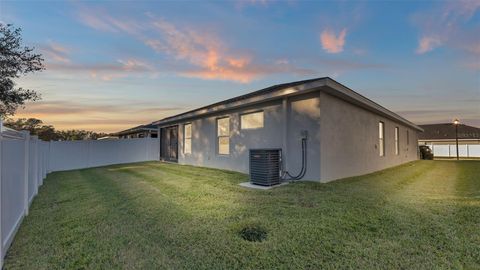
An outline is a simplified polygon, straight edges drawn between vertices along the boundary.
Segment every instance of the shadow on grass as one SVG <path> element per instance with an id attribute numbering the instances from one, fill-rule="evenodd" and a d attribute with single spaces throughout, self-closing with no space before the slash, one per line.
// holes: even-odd
<path id="1" fill-rule="evenodd" d="M 480 265 L 479 209 L 477 196 L 479 189 L 479 163 L 422 161 L 408 164 L 369 175 L 351 178 L 327 184 L 301 182 L 266 191 L 245 189 L 236 185 L 248 178 L 243 174 L 212 169 L 153 162 L 114 166 L 51 174 L 47 179 L 41 193 L 34 202 L 31 213 L 24 222 L 7 257 L 5 269 L 96 268 L 193 268 L 197 269 L 238 268 L 457 268 L 467 267 L 476 268 Z M 237 234 L 247 224 L 254 224 L 265 229 L 269 236 L 263 242 L 247 242 Z"/>

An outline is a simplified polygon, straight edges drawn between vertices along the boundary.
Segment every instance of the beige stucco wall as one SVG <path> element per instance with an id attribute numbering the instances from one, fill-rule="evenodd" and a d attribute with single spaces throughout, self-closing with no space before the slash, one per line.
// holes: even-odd
<path id="1" fill-rule="evenodd" d="M 179 122 L 179 148 L 178 163 L 231 170 L 245 173 L 249 173 L 249 149 L 262 148 L 282 148 L 287 169 L 292 174 L 297 174 L 301 168 L 301 130 L 308 130 L 307 161 L 307 172 L 303 180 L 308 180 L 326 182 L 341 178 L 360 175 L 380 170 L 417 159 L 417 132 L 411 128 L 320 91 L 290 97 L 285 100 L 274 100 L 239 109 Z M 217 155 L 216 118 L 230 116 L 230 155 Z M 240 130 L 240 117 L 242 113 L 255 112 L 260 110 L 264 111 L 264 128 L 248 130 Z M 183 150 L 183 127 L 185 123 L 192 123 L 192 154 L 185 154 Z M 385 156 L 380 157 L 378 147 L 378 121 L 383 121 L 385 125 Z M 399 129 L 400 150 L 399 155 L 395 155 L 394 130 L 397 125 Z M 409 129 L 409 145 L 406 141 L 406 133 Z"/>
<path id="2" fill-rule="evenodd" d="M 284 152 L 286 168 L 294 175 L 301 171 L 301 130 L 307 130 L 309 134 L 307 157 L 309 164 L 304 180 L 310 180 L 319 181 L 320 175 L 319 160 L 320 156 L 319 115 L 320 110 L 319 91 L 289 98 L 286 103 L 287 113 L 285 114 L 283 100 L 277 100 L 223 113 L 195 119 L 179 123 L 179 164 L 184 164 L 217 168 L 232 170 L 247 173 L 249 172 L 249 149 L 264 148 L 280 148 Z M 217 155 L 216 119 L 225 116 L 230 116 L 230 155 Z M 259 129 L 240 130 L 240 116 L 245 113 L 259 111 L 264 111 L 264 127 Z M 183 125 L 187 123 L 192 123 L 192 154 L 184 154 Z M 287 137 L 283 136 L 287 130 Z"/>
<path id="3" fill-rule="evenodd" d="M 320 124 L 321 157 L 320 161 L 321 181 L 326 182 L 341 178 L 365 174 L 384 169 L 417 159 L 417 149 L 418 133 L 414 129 L 381 116 L 322 92 L 320 96 L 321 117 Z M 378 125 L 379 121 L 385 122 L 385 156 L 380 156 L 378 146 Z M 395 155 L 394 131 L 395 127 L 399 127 L 399 155 Z M 409 143 L 407 144 L 406 135 L 409 130 Z"/>

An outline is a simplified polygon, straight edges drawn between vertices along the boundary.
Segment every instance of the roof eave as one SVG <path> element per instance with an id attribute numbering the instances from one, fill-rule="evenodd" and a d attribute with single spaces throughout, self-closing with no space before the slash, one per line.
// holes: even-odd
<path id="1" fill-rule="evenodd" d="M 315 81 L 295 86 L 283 88 L 276 91 L 264 94 L 261 94 L 229 103 L 215 105 L 211 107 L 209 106 L 195 110 L 182 114 L 157 121 L 151 124 L 155 125 L 163 126 L 180 121 L 221 112 L 223 111 L 230 110 L 265 102 L 298 94 L 301 93 L 306 93 L 318 90 L 322 87 L 326 85 L 328 78 L 322 78 Z"/>
<path id="2" fill-rule="evenodd" d="M 330 78 L 326 77 L 314 81 L 290 87 L 283 88 L 276 91 L 250 97 L 229 103 L 216 103 L 219 105 L 215 105 L 208 106 L 175 116 L 160 120 L 152 123 L 153 125 L 166 126 L 182 121 L 188 120 L 199 117 L 222 112 L 223 111 L 235 109 L 242 107 L 295 95 L 302 94 L 319 90 L 340 98 L 356 105 L 384 116 L 398 122 L 400 122 L 418 131 L 423 132 L 424 130 L 418 126 L 402 117 L 390 111 L 382 106 L 363 96 L 345 86 Z"/>

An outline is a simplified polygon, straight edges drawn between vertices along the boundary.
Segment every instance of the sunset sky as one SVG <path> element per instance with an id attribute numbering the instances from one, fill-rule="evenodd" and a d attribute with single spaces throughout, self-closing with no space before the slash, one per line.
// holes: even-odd
<path id="1" fill-rule="evenodd" d="M 150 122 L 191 109 L 276 84 L 311 78 L 329 76 L 418 124 L 444 122 L 459 118 L 463 123 L 480 126 L 480 1 L 421 2 L 405 1 L 392 2 L 304 1 L 167 1 L 163 2 L 145 1 L 100 2 L 86 1 L 2 1 L 0 3 L 0 21 L 23 29 L 24 43 L 37 49 L 45 58 L 46 70 L 38 74 L 28 76 L 17 81 L 20 86 L 38 90 L 42 95 L 42 101 L 27 104 L 26 110 L 20 110 L 15 117 L 36 117 L 60 129 L 72 128 L 111 132 Z"/>

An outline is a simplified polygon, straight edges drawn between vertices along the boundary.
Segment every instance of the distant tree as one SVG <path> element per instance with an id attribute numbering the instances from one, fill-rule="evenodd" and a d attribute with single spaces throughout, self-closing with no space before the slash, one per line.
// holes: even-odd
<path id="1" fill-rule="evenodd" d="M 60 140 L 64 141 L 71 140 L 89 140 L 87 139 L 95 140 L 101 137 L 109 135 L 105 133 L 97 133 L 92 131 L 78 130 L 69 130 L 57 131 L 53 126 L 49 125 L 44 125 L 42 120 L 34 118 L 19 118 L 15 120 L 11 119 L 7 119 L 4 124 L 6 126 L 13 129 L 18 130 L 28 130 L 31 135 L 37 135 L 40 139 L 45 141 Z"/>
<path id="2" fill-rule="evenodd" d="M 57 132 L 58 136 L 59 136 L 59 140 L 89 140 L 87 139 L 95 140 L 101 137 L 103 137 L 109 135 L 105 133 L 98 133 L 90 131 L 81 130 L 77 130 L 71 129 L 73 130 L 69 130 L 61 131 Z"/>
<path id="3" fill-rule="evenodd" d="M 36 134 L 37 136 L 38 134 L 39 139 L 46 141 L 54 141 L 59 140 L 59 136 L 57 131 L 55 130 L 53 126 L 49 125 L 42 125 L 41 127 L 37 129 Z"/>
<path id="4" fill-rule="evenodd" d="M 4 124 L 6 126 L 13 129 L 18 130 L 28 130 L 31 134 L 36 135 L 36 131 L 43 125 L 43 121 L 35 118 L 19 118 L 15 120 L 11 119 L 7 119 Z"/>
<path id="5" fill-rule="evenodd" d="M 40 54 L 35 54 L 33 48 L 22 45 L 21 28 L 14 28 L 9 23 L 7 25 L 0 23 L 0 116 L 4 117 L 8 115 L 13 115 L 18 108 L 24 106 L 26 101 L 34 101 L 39 99 L 40 95 L 33 90 L 17 88 L 13 80 L 29 73 L 40 71 L 44 69 L 43 60 Z"/>

